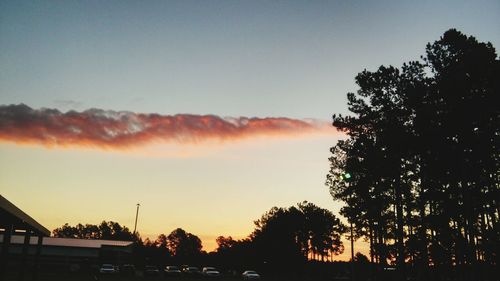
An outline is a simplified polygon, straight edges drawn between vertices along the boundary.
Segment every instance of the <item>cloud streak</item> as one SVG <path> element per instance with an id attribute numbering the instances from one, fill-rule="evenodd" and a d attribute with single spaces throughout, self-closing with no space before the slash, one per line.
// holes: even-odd
<path id="1" fill-rule="evenodd" d="M 33 109 L 26 105 L 0 105 L 0 141 L 27 144 L 37 144 L 47 146 L 86 146 L 107 149 L 121 149 L 143 145 L 155 142 L 195 143 L 207 141 L 233 141 L 255 137 L 263 137 L 276 136 L 293 137 L 318 133 L 334 133 L 335 131 L 328 123 L 320 121 L 283 118 L 249 118 L 243 117 L 233 118 L 221 117 L 213 115 L 197 115 L 185 114 L 169 115 L 134 113 L 133 112 L 92 109 L 80 112 L 74 111 L 62 112 L 56 109 Z"/>

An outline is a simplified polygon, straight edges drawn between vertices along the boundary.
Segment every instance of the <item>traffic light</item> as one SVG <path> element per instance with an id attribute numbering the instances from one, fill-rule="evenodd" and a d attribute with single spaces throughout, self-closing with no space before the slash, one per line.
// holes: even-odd
<path id="1" fill-rule="evenodd" d="M 351 177 L 352 177 L 350 173 L 347 172 L 343 174 L 342 173 L 341 178 L 346 181 L 347 181 L 351 179 Z"/>

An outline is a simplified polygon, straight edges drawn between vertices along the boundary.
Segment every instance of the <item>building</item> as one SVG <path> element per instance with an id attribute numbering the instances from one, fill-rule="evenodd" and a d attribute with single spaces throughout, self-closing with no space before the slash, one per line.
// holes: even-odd
<path id="1" fill-rule="evenodd" d="M 49 237 L 51 232 L 44 227 L 13 204 L 0 195 L 0 280 L 26 280 L 29 273 L 29 280 L 37 280 L 39 273 L 89 270 L 102 263 L 120 264 L 130 261 L 134 243 L 130 241 L 120 241 L 89 239 L 59 238 Z"/>

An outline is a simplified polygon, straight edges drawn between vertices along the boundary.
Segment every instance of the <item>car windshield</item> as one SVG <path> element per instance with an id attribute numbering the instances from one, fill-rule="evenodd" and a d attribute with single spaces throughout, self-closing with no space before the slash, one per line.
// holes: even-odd
<path id="1" fill-rule="evenodd" d="M 168 266 L 167 269 L 170 270 L 178 270 L 180 269 L 176 266 Z"/>
<path id="2" fill-rule="evenodd" d="M 113 265 L 109 264 L 104 264 L 103 263 L 102 268 L 107 269 L 114 269 Z"/>
<path id="3" fill-rule="evenodd" d="M 258 274 L 254 271 L 246 271 L 246 274 Z"/>

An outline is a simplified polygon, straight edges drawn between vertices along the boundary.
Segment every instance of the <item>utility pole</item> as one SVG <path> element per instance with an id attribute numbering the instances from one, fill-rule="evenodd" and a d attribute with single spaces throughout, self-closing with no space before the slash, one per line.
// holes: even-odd
<path id="1" fill-rule="evenodd" d="M 137 224 L 139 209 L 140 205 L 141 204 L 137 203 L 136 215 L 135 220 L 135 224 L 133 233 L 134 235 L 136 234 Z"/>

